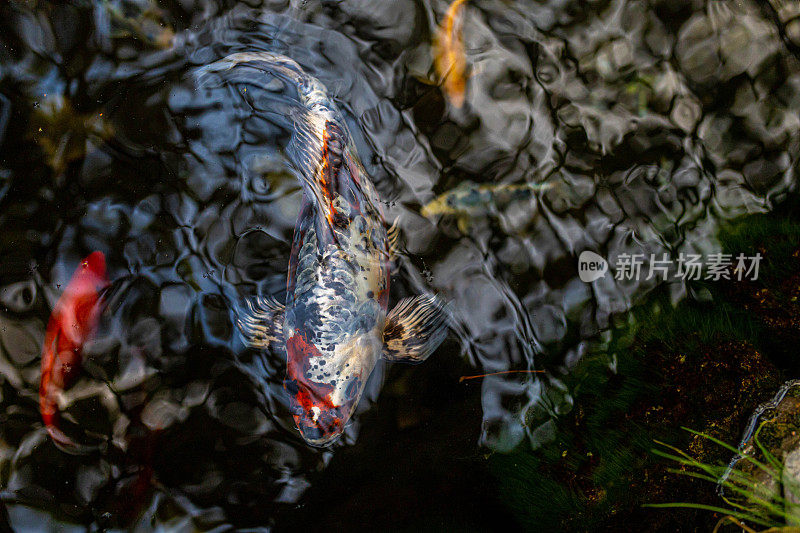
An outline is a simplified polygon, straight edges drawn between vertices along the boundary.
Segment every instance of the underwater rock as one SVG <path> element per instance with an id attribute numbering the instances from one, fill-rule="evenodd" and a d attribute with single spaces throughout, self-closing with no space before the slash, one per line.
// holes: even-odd
<path id="1" fill-rule="evenodd" d="M 790 515 L 787 519 L 787 524 L 795 526 L 800 526 L 800 448 L 796 448 L 787 453 L 784 462 L 784 469 L 782 477 L 783 481 L 784 497 L 786 501 L 786 509 Z"/>
<path id="2" fill-rule="evenodd" d="M 778 20 L 783 27 L 786 37 L 791 44 L 800 47 L 800 2 L 793 0 L 770 0 L 770 4 L 775 11 Z"/>
<path id="3" fill-rule="evenodd" d="M 741 454 L 733 459 L 730 472 L 726 472 L 722 479 L 746 480 L 745 483 L 755 496 L 740 504 L 750 506 L 762 506 L 761 500 L 772 502 L 776 505 L 784 505 L 787 523 L 794 526 L 800 525 L 800 381 L 792 380 L 784 385 L 772 400 L 758 408 L 751 419 L 744 442 L 740 446 Z M 745 457 L 752 458 L 771 467 L 769 471 L 761 468 L 750 460 L 741 460 Z M 725 497 L 732 498 L 735 496 L 725 493 Z M 780 502 L 781 493 L 786 501 Z"/>
<path id="4" fill-rule="evenodd" d="M 778 44 L 777 33 L 774 27 L 758 15 L 758 11 L 749 4 L 744 8 L 733 7 L 733 3 L 713 2 L 708 5 L 706 13 L 697 13 L 684 24 L 679 33 L 676 51 L 678 62 L 685 74 L 693 81 L 699 83 L 712 83 L 716 81 L 726 81 L 738 75 L 746 72 L 752 77 L 756 74 L 761 66 L 769 57 L 778 52 Z"/>
<path id="5" fill-rule="evenodd" d="M 683 96 L 676 99 L 674 103 L 670 114 L 670 118 L 674 124 L 681 128 L 684 132 L 689 133 L 693 131 L 701 117 L 702 111 L 700 105 L 695 98 L 687 96 Z"/>

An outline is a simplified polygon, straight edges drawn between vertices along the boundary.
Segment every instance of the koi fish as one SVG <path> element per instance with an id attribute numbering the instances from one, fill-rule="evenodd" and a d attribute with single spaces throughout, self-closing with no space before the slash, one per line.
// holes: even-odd
<path id="1" fill-rule="evenodd" d="M 437 296 L 423 295 L 404 299 L 389 313 L 390 264 L 394 231 L 387 231 L 375 187 L 360 162 L 343 116 L 320 82 L 287 57 L 270 53 L 236 53 L 205 68 L 206 72 L 220 73 L 243 64 L 275 76 L 297 92 L 299 108 L 294 115 L 294 129 L 287 153 L 301 181 L 304 196 L 295 228 L 289 264 L 285 304 L 267 296 L 247 301 L 247 308 L 236 321 L 247 345 L 263 349 L 268 346 L 285 351 L 288 363 L 283 387 L 289 394 L 293 418 L 304 440 L 314 446 L 325 446 L 340 436 L 357 405 L 369 377 L 381 357 L 391 361 L 422 362 L 439 346 L 446 334 L 443 306 Z"/>
<path id="2" fill-rule="evenodd" d="M 496 214 L 511 203 L 517 201 L 525 201 L 534 198 L 536 191 L 551 189 L 553 183 L 531 184 L 498 184 L 480 185 L 470 182 L 464 182 L 453 189 L 440 195 L 422 207 L 421 214 L 428 218 L 438 215 L 455 215 L 460 230 L 465 233 L 469 230 L 469 222 L 474 218 L 492 213 Z"/>
<path id="3" fill-rule="evenodd" d="M 434 67 L 443 87 L 445 93 L 451 103 L 458 108 L 462 107 L 464 102 L 466 85 L 466 55 L 461 26 L 461 14 L 465 0 L 454 0 L 450 5 L 434 37 L 433 48 Z"/>
<path id="4" fill-rule="evenodd" d="M 118 2 L 107 0 L 103 0 L 100 5 L 100 9 L 104 9 L 105 13 L 109 20 L 111 37 L 124 38 L 131 37 L 140 41 L 149 47 L 164 49 L 171 47 L 174 43 L 175 33 L 171 26 L 165 22 L 165 12 L 152 0 L 136 5 L 134 14 L 126 14 L 126 7 L 130 10 L 130 6 L 123 6 Z"/>
<path id="5" fill-rule="evenodd" d="M 96 327 L 100 312 L 100 291 L 109 285 L 106 275 L 105 255 L 96 250 L 82 261 L 53 310 L 46 330 L 42 354 L 39 399 L 40 412 L 45 426 L 54 443 L 66 451 L 76 450 L 80 447 L 58 427 L 59 415 L 58 396 L 76 377 L 81 364 L 81 351 L 84 344 Z"/>

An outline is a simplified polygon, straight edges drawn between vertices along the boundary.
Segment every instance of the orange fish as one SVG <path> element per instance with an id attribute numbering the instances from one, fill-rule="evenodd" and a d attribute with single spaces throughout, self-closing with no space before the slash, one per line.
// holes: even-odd
<path id="1" fill-rule="evenodd" d="M 41 415 L 46 428 L 53 441 L 61 448 L 67 450 L 79 448 L 58 426 L 59 415 L 58 402 L 59 393 L 74 380 L 81 365 L 81 351 L 84 344 L 96 327 L 100 313 L 100 291 L 109 285 L 106 275 L 106 267 L 104 255 L 97 251 L 85 258 L 77 269 L 51 314 L 46 331 L 42 354 L 39 399 Z"/>
<path id="2" fill-rule="evenodd" d="M 433 45 L 434 65 L 437 74 L 443 85 L 444 91 L 448 99 L 455 107 L 460 108 L 464 103 L 466 83 L 466 56 L 462 32 L 461 11 L 466 0 L 454 0 L 449 7 L 436 33 Z"/>

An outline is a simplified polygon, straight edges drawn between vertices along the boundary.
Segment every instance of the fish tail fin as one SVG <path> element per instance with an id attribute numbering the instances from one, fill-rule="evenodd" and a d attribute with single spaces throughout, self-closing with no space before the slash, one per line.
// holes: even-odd
<path id="1" fill-rule="evenodd" d="M 209 74 L 220 74 L 231 70 L 240 65 L 249 64 L 259 69 L 270 73 L 286 81 L 298 86 L 302 83 L 304 77 L 309 77 L 295 61 L 288 57 L 276 53 L 264 51 L 260 52 L 243 52 L 231 54 L 219 60 L 201 67 L 197 71 L 200 77 L 201 83 L 206 82 Z"/>
<path id="2" fill-rule="evenodd" d="M 40 407 L 42 414 L 42 419 L 46 430 L 52 441 L 58 449 L 64 452 L 75 455 L 84 455 L 89 453 L 98 449 L 98 446 L 87 445 L 78 443 L 67 435 L 59 426 L 60 418 L 57 405 L 54 398 L 51 398 L 46 401 L 46 405 Z"/>
<path id="3" fill-rule="evenodd" d="M 348 167 L 342 163 L 354 149 L 351 145 L 349 132 L 339 109 L 329 97 L 325 88 L 316 78 L 308 74 L 293 60 L 280 54 L 269 52 L 245 52 L 233 54 L 199 69 L 201 83 L 207 83 L 211 75 L 216 75 L 227 81 L 227 72 L 241 66 L 246 66 L 255 71 L 277 77 L 296 91 L 298 105 L 289 108 L 287 112 L 292 123 L 292 138 L 287 148 L 287 154 L 298 174 L 305 191 L 314 202 L 319 212 L 331 228 L 335 214 L 332 202 L 338 186 L 337 177 L 342 168 Z"/>
<path id="4" fill-rule="evenodd" d="M 70 450 L 78 447 L 77 443 L 63 432 L 58 426 L 58 416 L 54 414 L 53 415 L 47 416 L 43 415 L 44 424 L 48 434 L 59 449 L 66 450 Z"/>
<path id="5" fill-rule="evenodd" d="M 262 52 L 244 52 L 232 54 L 224 58 L 199 68 L 197 72 L 202 86 L 208 83 L 211 74 L 216 74 L 222 77 L 228 72 L 239 66 L 248 66 L 258 71 L 277 77 L 296 90 L 298 99 L 306 111 L 312 112 L 319 106 L 331 108 L 331 102 L 323 85 L 315 78 L 305 72 L 299 64 L 289 57 L 277 53 L 264 51 Z"/>
<path id="6" fill-rule="evenodd" d="M 59 428 L 59 423 L 60 419 L 58 402 L 56 393 L 52 390 L 51 375 L 49 371 L 43 373 L 40 386 L 39 408 L 43 423 L 48 434 L 59 449 L 66 451 L 80 447 Z M 43 362 L 50 364 L 55 359 L 55 355 L 52 350 L 48 350 L 43 358 Z"/>

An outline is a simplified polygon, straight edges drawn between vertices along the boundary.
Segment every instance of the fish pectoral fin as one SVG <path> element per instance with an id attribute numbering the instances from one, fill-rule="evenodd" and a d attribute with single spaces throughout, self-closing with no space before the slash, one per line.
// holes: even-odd
<path id="1" fill-rule="evenodd" d="M 241 311 L 236 321 L 245 343 L 249 347 L 265 349 L 269 346 L 283 343 L 283 325 L 285 310 L 285 306 L 270 296 L 258 296 L 245 300 L 246 308 Z"/>
<path id="2" fill-rule="evenodd" d="M 411 363 L 419 363 L 425 360 L 441 343 L 447 335 L 447 325 L 445 305 L 441 299 L 434 295 L 420 295 L 401 300 L 388 315 L 384 333 L 384 342 L 383 355 L 385 359 L 392 361 L 401 361 Z"/>

